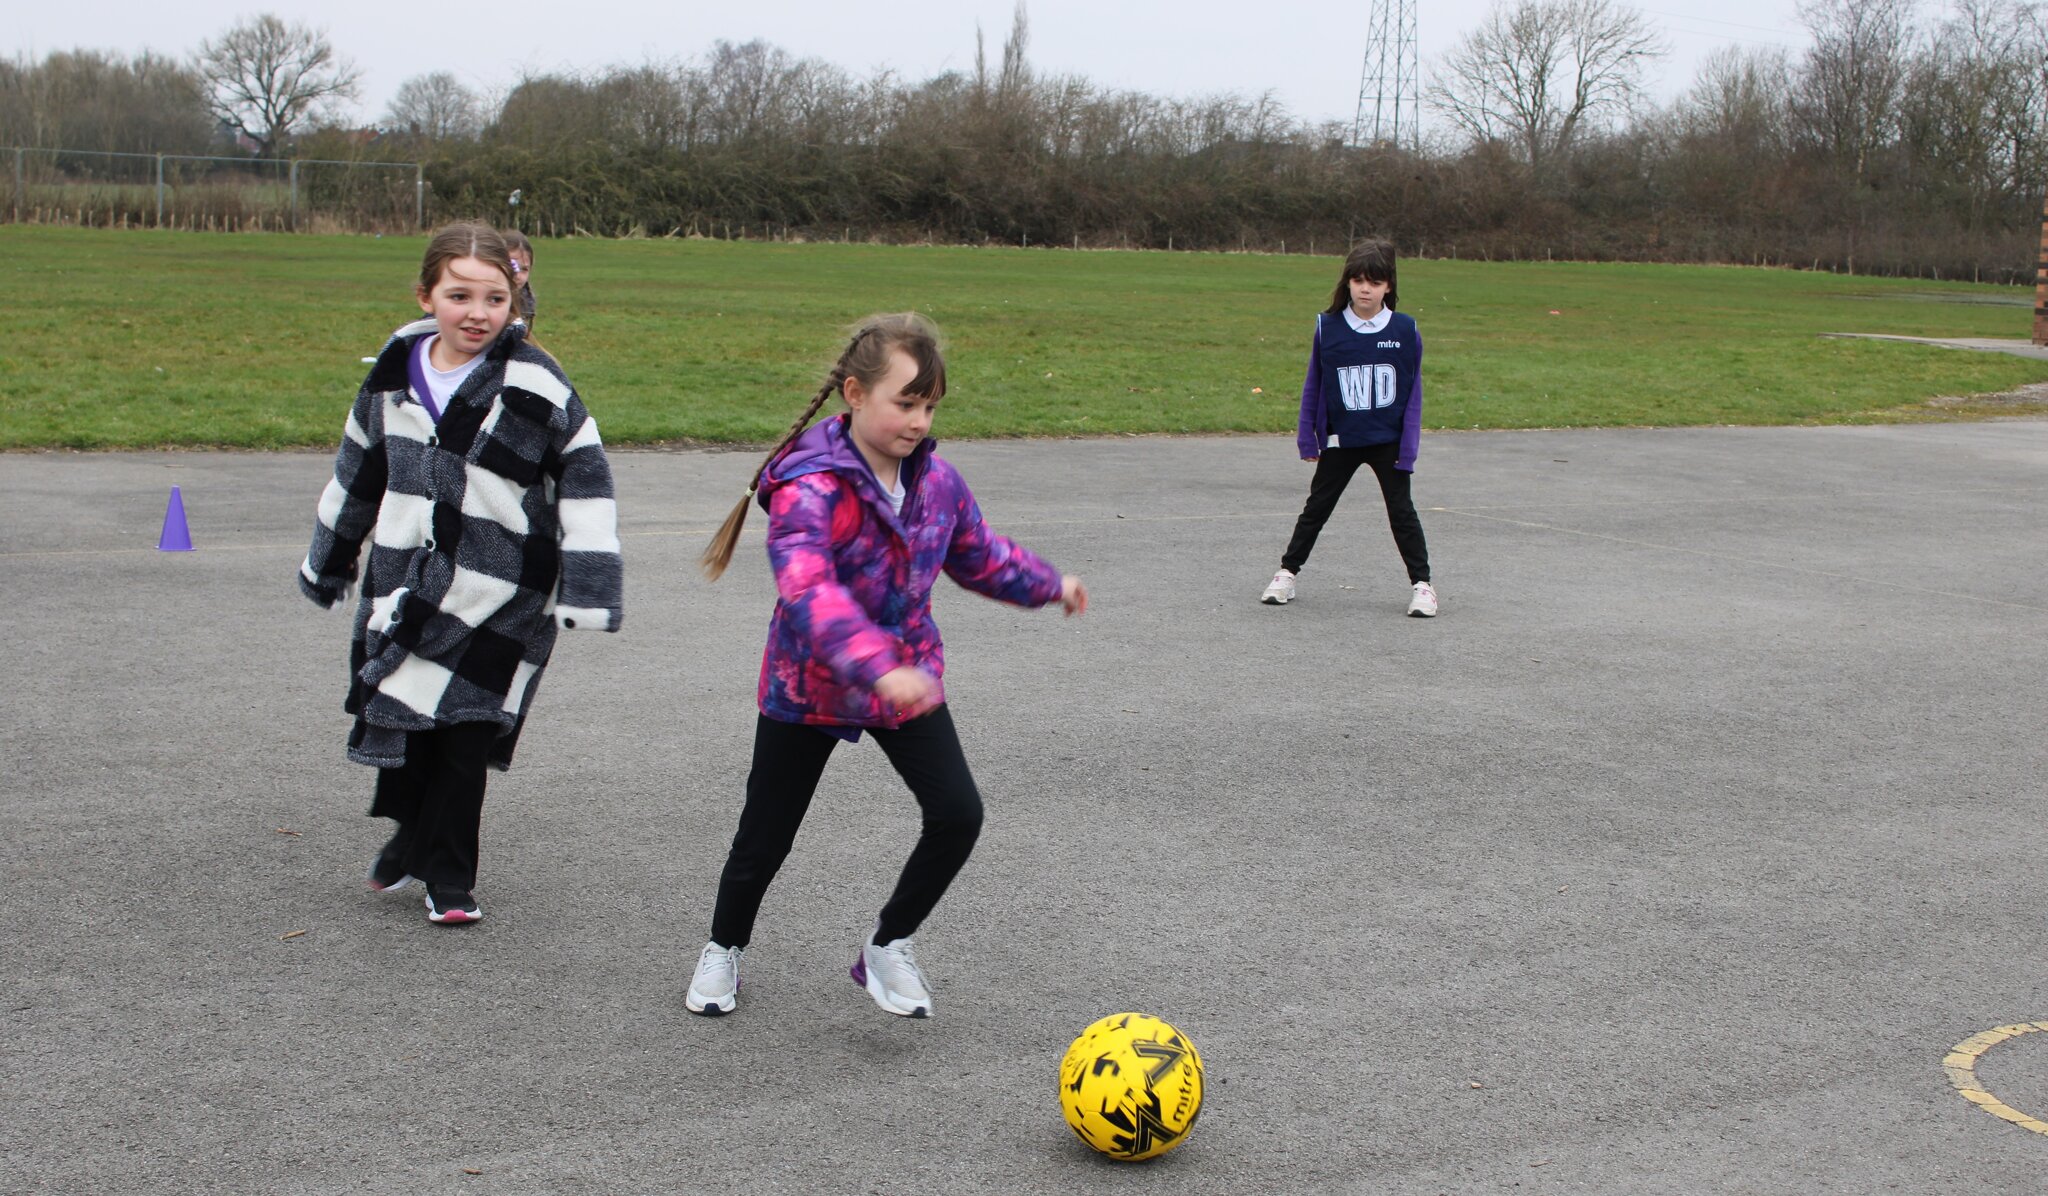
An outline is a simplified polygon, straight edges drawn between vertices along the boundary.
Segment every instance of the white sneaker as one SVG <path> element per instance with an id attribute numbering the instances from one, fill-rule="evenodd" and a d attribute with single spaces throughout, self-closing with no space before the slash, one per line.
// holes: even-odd
<path id="1" fill-rule="evenodd" d="M 691 1012 L 709 1016 L 718 1016 L 734 1011 L 739 984 L 739 965 L 743 948 L 725 948 L 714 942 L 707 942 L 700 955 L 696 970 L 686 995 L 686 1006 Z"/>
<path id="2" fill-rule="evenodd" d="M 1412 617 L 1434 617 L 1438 612 L 1438 598 L 1430 583 L 1425 581 L 1414 583 L 1411 601 L 1407 609 L 1407 614 Z"/>
<path id="3" fill-rule="evenodd" d="M 1296 574 L 1284 568 L 1277 572 L 1262 594 L 1260 600 L 1263 604 L 1276 605 L 1286 604 L 1296 597 Z"/>
<path id="4" fill-rule="evenodd" d="M 902 937 L 882 946 L 864 943 L 859 957 L 850 970 L 852 980 L 863 987 L 881 1008 L 893 1014 L 913 1018 L 929 1018 L 932 1011 L 932 1000 L 925 978 L 914 957 L 912 939 Z"/>

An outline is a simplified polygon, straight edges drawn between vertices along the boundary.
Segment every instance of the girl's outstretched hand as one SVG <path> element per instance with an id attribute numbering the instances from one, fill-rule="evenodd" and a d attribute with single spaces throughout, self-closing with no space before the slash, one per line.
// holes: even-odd
<path id="1" fill-rule="evenodd" d="M 883 674 L 874 684 L 875 693 L 907 719 L 924 713 L 936 703 L 940 692 L 938 684 L 932 676 L 921 669 L 910 666 L 901 666 Z"/>
<path id="2" fill-rule="evenodd" d="M 1079 578 L 1069 575 L 1062 577 L 1062 590 L 1060 601 L 1066 615 L 1070 617 L 1085 613 L 1088 603 L 1088 596 L 1085 586 Z"/>

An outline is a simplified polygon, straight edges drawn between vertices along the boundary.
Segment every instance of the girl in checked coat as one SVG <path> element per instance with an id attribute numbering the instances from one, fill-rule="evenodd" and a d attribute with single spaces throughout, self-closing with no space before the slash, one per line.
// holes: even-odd
<path id="1" fill-rule="evenodd" d="M 313 543 L 299 574 L 300 589 L 316 603 L 332 608 L 359 582 L 346 710 L 356 716 L 347 755 L 379 770 L 371 816 L 393 818 L 398 829 L 371 865 L 369 887 L 381 892 L 423 882 L 429 921 L 457 925 L 482 917 L 473 895 L 486 766 L 507 767 L 559 629 L 618 630 L 622 615 L 622 572 L 611 474 L 595 424 L 557 361 L 526 338 L 526 325 L 509 321 L 517 281 L 502 236 L 485 225 L 457 224 L 442 230 L 429 244 L 416 291 L 426 318 L 397 330 L 372 367 L 347 419 L 333 477 L 320 499 Z"/>
<path id="2" fill-rule="evenodd" d="M 741 956 L 765 893 L 789 849 L 836 744 L 871 734 L 921 805 L 922 833 L 850 972 L 882 1009 L 901 1016 L 927 1018 L 933 1005 L 911 938 L 965 862 L 979 833 L 983 808 L 945 702 L 943 648 L 929 603 L 940 572 L 972 591 L 1025 607 L 1061 603 L 1070 616 L 1086 609 L 1085 587 L 989 528 L 959 472 L 938 455 L 927 431 L 947 385 L 935 328 L 918 315 L 872 317 L 860 327 L 813 401 L 754 477 L 755 482 L 703 558 L 714 579 L 728 563 L 749 503 L 757 495 L 770 516 L 767 545 L 778 592 L 759 679 L 756 734 L 744 808 L 721 876 L 711 930 L 685 998 L 688 1010 L 714 1016 L 735 1009 Z M 848 412 L 805 429 L 833 393 L 843 393 Z"/>

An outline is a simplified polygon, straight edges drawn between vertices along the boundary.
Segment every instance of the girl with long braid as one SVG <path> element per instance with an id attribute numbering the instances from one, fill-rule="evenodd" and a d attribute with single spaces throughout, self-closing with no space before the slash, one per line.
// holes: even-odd
<path id="1" fill-rule="evenodd" d="M 982 802 L 963 754 L 943 693 L 943 648 L 930 609 L 930 591 L 941 569 L 965 588 L 1027 608 L 1059 602 L 1070 617 L 1086 610 L 1083 584 L 988 528 L 966 484 L 926 435 L 947 386 L 937 329 L 916 313 L 872 317 L 862 323 L 807 409 L 771 453 L 701 560 L 714 581 L 728 565 L 751 501 L 768 511 L 767 548 L 778 590 L 760 675 L 756 732 L 744 807 L 720 880 L 710 932 L 685 998 L 691 1012 L 718 1016 L 736 1008 L 740 960 L 764 894 L 786 857 L 834 747 L 870 733 L 921 805 L 922 833 L 849 974 L 882 1008 L 901 1017 L 930 1017 L 933 1001 L 911 939 L 972 852 L 982 822 Z M 836 392 L 848 410 L 812 427 L 810 420 Z"/>

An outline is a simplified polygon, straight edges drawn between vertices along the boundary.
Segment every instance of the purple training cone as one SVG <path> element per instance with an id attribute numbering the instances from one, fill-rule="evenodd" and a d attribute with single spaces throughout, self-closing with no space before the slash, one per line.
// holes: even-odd
<path id="1" fill-rule="evenodd" d="M 173 486 L 167 507 L 158 546 L 159 551 L 174 551 L 185 552 L 194 551 L 179 487 Z"/>

